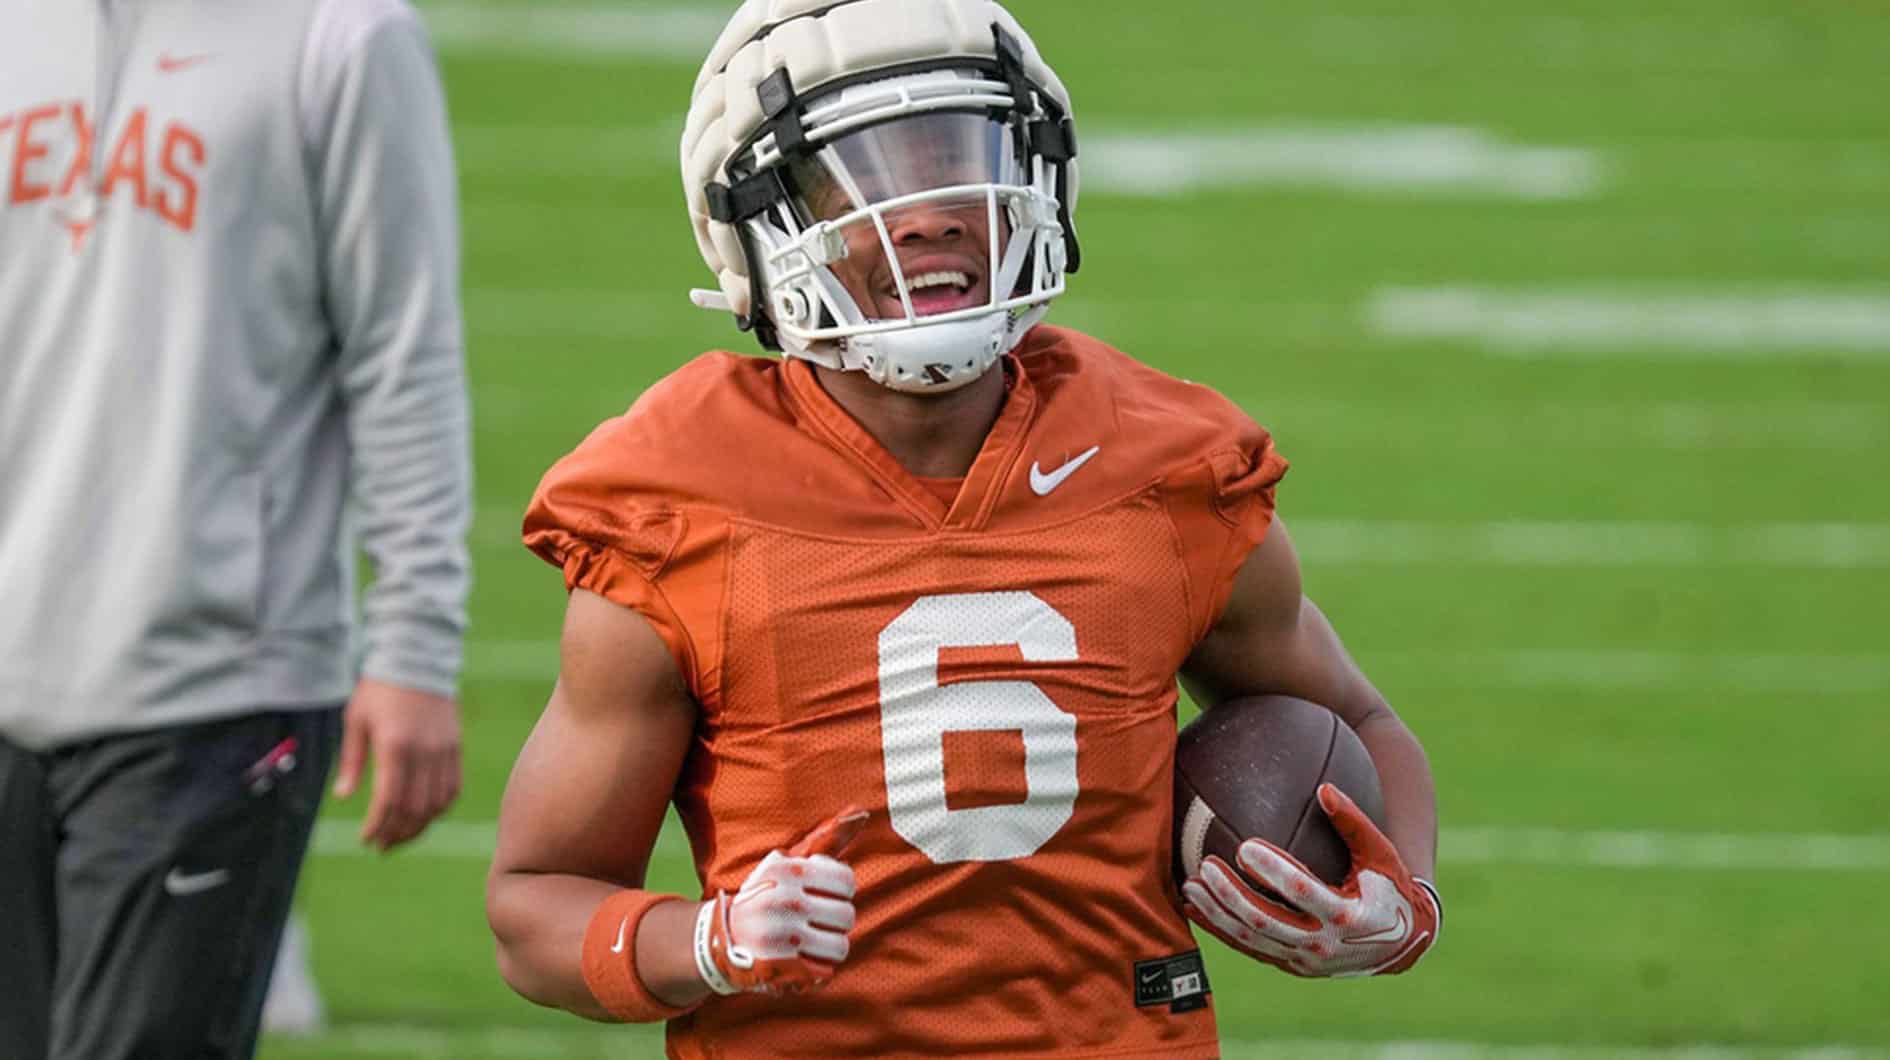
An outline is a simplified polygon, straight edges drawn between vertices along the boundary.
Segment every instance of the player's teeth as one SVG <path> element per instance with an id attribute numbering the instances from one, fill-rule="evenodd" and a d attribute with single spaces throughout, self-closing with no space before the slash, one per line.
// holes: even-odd
<path id="1" fill-rule="evenodd" d="M 909 289 L 915 291 L 935 286 L 948 285 L 966 289 L 970 284 L 969 276 L 961 272 L 944 271 L 922 274 L 909 282 Z"/>

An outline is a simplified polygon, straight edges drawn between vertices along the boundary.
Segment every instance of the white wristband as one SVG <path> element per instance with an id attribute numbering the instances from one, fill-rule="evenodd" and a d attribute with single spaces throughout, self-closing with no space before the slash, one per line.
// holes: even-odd
<path id="1" fill-rule="evenodd" d="M 714 959 L 711 944 L 712 925 L 721 904 L 719 898 L 703 902 L 697 915 L 693 937 L 695 962 L 698 973 L 708 987 L 716 994 L 726 996 L 737 993 L 737 989 L 720 971 Z"/>

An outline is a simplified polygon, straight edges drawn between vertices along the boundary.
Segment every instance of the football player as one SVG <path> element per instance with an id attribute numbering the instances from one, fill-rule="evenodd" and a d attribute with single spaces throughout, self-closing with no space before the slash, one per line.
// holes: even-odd
<path id="1" fill-rule="evenodd" d="M 547 473 L 524 521 L 527 544 L 562 570 L 569 594 L 560 679 L 508 785 L 487 901 L 504 978 L 525 997 L 601 1020 L 667 1021 L 671 1057 L 977 1056 L 1203 1058 L 1219 1055 L 1212 1005 L 1188 918 L 1254 957 L 1304 976 L 1405 971 L 1437 937 L 1434 791 L 1422 749 L 1304 596 L 1292 543 L 1274 513 L 1274 487 L 1287 468 L 1266 432 L 1212 390 L 1168 377 L 1089 337 L 1040 323 L 1080 260 L 1074 226 L 1077 143 L 1069 94 L 1015 19 L 989 0 L 748 0 L 721 36 L 697 79 L 681 152 L 699 249 L 720 283 L 696 302 L 732 311 L 780 360 L 710 352 L 656 385 Z M 1321 800 L 1354 852 L 1351 878 L 1330 887 L 1264 842 L 1243 845 L 1237 866 L 1211 859 L 1180 889 L 1168 871 L 1178 675 L 1206 706 L 1240 694 L 1285 693 L 1328 705 L 1358 731 L 1381 773 L 1388 812 L 1382 832 L 1331 788 Z M 686 898 L 643 887 L 652 847 L 671 800 L 687 830 L 704 893 Z"/>

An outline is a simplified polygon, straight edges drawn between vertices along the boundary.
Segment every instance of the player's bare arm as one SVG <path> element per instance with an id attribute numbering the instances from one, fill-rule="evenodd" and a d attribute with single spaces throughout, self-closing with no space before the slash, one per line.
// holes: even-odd
<path id="1" fill-rule="evenodd" d="M 499 967 L 508 984 L 528 999 L 599 1020 L 650 1020 L 674 1017 L 715 994 L 796 992 L 822 985 L 847 956 L 855 883 L 852 870 L 836 859 L 864 822 L 864 814 L 845 812 L 758 863 L 739 891 L 700 901 L 642 891 L 651 851 L 693 735 L 697 709 L 666 646 L 644 616 L 579 588 L 571 594 L 562 641 L 561 679 L 517 762 L 502 803 L 498 845 L 488 884 L 488 918 L 497 939 Z"/>
<path id="2" fill-rule="evenodd" d="M 1320 792 L 1320 802 L 1353 852 L 1353 874 L 1340 888 L 1328 888 L 1282 852 L 1261 840 L 1243 842 L 1239 859 L 1246 876 L 1294 899 L 1292 906 L 1274 902 L 1256 892 L 1218 859 L 1185 887 L 1192 918 L 1239 949 L 1298 975 L 1345 975 L 1403 971 L 1413 965 L 1435 937 L 1441 910 L 1429 880 L 1434 873 L 1437 823 L 1434 787 L 1426 755 L 1416 738 L 1348 654 L 1326 617 L 1303 593 L 1298 560 L 1285 526 L 1278 519 L 1242 566 L 1223 614 L 1184 666 L 1183 681 L 1205 707 L 1242 695 L 1286 694 L 1327 706 L 1355 730 L 1371 755 L 1385 795 L 1386 826 L 1382 833 L 1349 799 L 1329 786 Z M 1386 928 L 1377 946 L 1350 944 L 1372 933 L 1360 929 L 1381 919 Z"/>
<path id="3" fill-rule="evenodd" d="M 1276 516 L 1271 528 L 1243 565 L 1221 618 L 1192 654 L 1183 671 L 1184 683 L 1197 702 L 1205 708 L 1239 695 L 1286 694 L 1327 706 L 1353 727 L 1371 754 L 1383 784 L 1388 822 L 1385 830 L 1412 872 L 1427 879 L 1434 872 L 1437 822 L 1434 789 L 1428 762 L 1418 740 L 1353 660 L 1323 613 L 1303 593 L 1299 562 L 1285 524 Z"/>
<path id="4" fill-rule="evenodd" d="M 581 964 L 586 929 L 601 904 L 623 888 L 639 888 L 694 727 L 696 709 L 662 641 L 643 616 L 581 589 L 571 593 L 562 637 L 560 678 L 507 783 L 499 821 L 498 844 L 488 883 L 487 912 L 498 943 L 498 964 L 506 982 L 527 999 L 596 1019 L 612 1019 L 586 984 Z M 635 934 L 635 966 L 646 987 L 665 1003 L 686 1007 L 710 992 L 697 972 L 690 948 L 697 903 L 678 897 L 645 913 Z"/>

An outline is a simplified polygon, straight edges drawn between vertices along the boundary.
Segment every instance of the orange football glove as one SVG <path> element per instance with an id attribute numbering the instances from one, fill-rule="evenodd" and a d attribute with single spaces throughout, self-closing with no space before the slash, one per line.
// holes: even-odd
<path id="1" fill-rule="evenodd" d="M 722 892 L 701 904 L 694 933 L 696 968 L 712 990 L 721 995 L 740 993 L 793 993 L 822 986 L 849 954 L 848 934 L 855 924 L 855 875 L 850 867 L 836 859 L 858 834 L 870 815 L 852 807 L 821 824 L 787 851 L 773 850 L 753 871 L 735 895 Z"/>
<path id="2" fill-rule="evenodd" d="M 1292 904 L 1257 893 L 1218 856 L 1205 859 L 1196 877 L 1184 883 L 1185 912 L 1195 922 L 1231 946 L 1297 976 L 1336 977 L 1402 973 L 1414 965 L 1436 940 L 1441 926 L 1441 903 L 1433 886 L 1412 876 L 1389 840 L 1351 800 L 1331 784 L 1323 784 L 1317 793 L 1322 807 L 1351 850 L 1353 864 L 1346 880 L 1336 888 L 1325 883 L 1289 854 L 1265 840 L 1248 839 L 1238 848 L 1239 867 Z"/>

